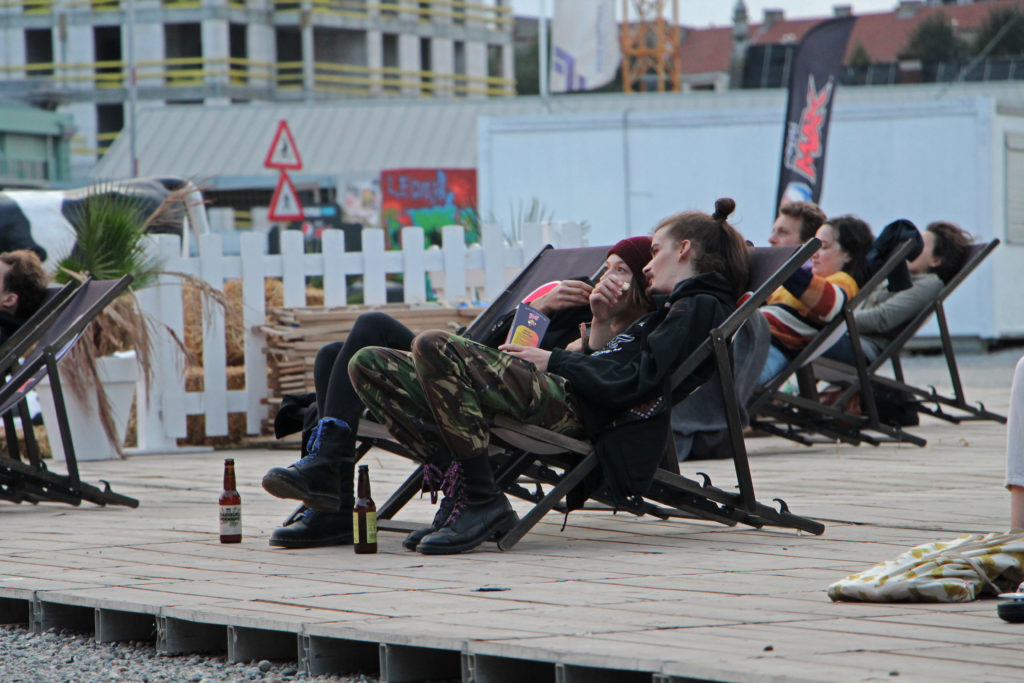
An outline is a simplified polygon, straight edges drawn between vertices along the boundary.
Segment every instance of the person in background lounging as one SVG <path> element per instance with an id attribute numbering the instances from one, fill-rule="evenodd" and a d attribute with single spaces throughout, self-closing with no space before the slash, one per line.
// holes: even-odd
<path id="1" fill-rule="evenodd" d="M 770 246 L 799 246 L 814 236 L 826 219 L 824 212 L 815 204 L 811 202 L 800 201 L 798 202 L 783 202 L 779 209 L 779 213 L 773 225 L 769 241 Z"/>
<path id="2" fill-rule="evenodd" d="M 853 313 L 865 358 L 869 363 L 875 359 L 900 328 L 934 300 L 943 287 L 960 271 L 966 259 L 972 236 L 954 224 L 940 221 L 931 223 L 921 235 L 923 246 L 918 256 L 907 262 L 911 286 L 899 291 L 880 287 Z M 849 334 L 844 334 L 839 341 L 824 353 L 825 357 L 852 365 L 855 361 Z"/>
<path id="3" fill-rule="evenodd" d="M 0 254 L 0 342 L 6 339 L 16 330 L 41 306 L 46 294 L 48 279 L 38 256 L 31 250 L 23 249 Z"/>
<path id="4" fill-rule="evenodd" d="M 302 500 L 303 504 L 270 536 L 269 545 L 292 548 L 347 544 L 353 542 L 351 516 L 356 433 L 364 407 L 349 378 L 348 365 L 351 358 L 363 347 L 385 347 L 408 351 L 414 335 L 409 328 L 382 311 L 360 315 L 345 341 L 327 344 L 318 351 L 314 364 L 315 408 L 307 408 L 311 424 L 295 426 L 294 431 L 305 427 L 310 432 L 303 458 L 288 467 L 274 467 L 265 474 L 262 484 L 265 490 L 276 497 Z M 551 317 L 551 324 L 540 345 L 547 349 L 562 347 L 579 337 L 580 324 L 591 320 L 590 300 L 597 288 L 582 280 L 566 279 L 551 291 L 531 302 L 532 306 Z M 627 280 L 634 271 L 639 284 L 640 273 L 650 256 L 650 237 L 642 236 L 624 239 L 611 247 L 606 260 L 607 271 Z M 636 286 L 624 300 L 628 305 L 616 310 L 616 315 L 625 315 L 629 322 L 648 311 L 649 303 L 643 295 L 642 286 Z M 494 347 L 504 342 L 512 317 L 510 313 L 483 336 L 483 344 Z M 602 334 L 599 324 L 592 334 Z M 614 324 L 626 326 L 620 319 Z"/>
<path id="5" fill-rule="evenodd" d="M 855 296 L 866 277 L 865 260 L 873 239 L 871 230 L 867 223 L 853 216 L 848 215 L 829 220 L 819 228 L 816 236 L 822 243 L 820 249 L 813 254 L 811 271 L 800 269 L 787 279 L 759 310 L 768 320 L 772 336 L 772 343 L 767 360 L 758 381 L 762 385 L 779 373 L 808 343 L 819 331 L 839 313 L 848 298 Z"/>

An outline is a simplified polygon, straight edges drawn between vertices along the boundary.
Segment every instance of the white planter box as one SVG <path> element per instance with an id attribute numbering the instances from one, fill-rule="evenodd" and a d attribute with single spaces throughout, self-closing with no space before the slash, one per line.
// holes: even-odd
<path id="1" fill-rule="evenodd" d="M 95 394 L 90 393 L 87 401 L 83 403 L 70 388 L 62 375 L 61 381 L 71 435 L 77 461 L 116 459 L 116 450 L 107 438 L 100 421 Z M 128 351 L 97 359 L 97 369 L 110 403 L 115 426 L 122 439 L 126 430 L 139 372 L 134 351 Z M 61 461 L 65 460 L 49 379 L 45 377 L 37 387 L 43 419 L 54 460 Z"/>

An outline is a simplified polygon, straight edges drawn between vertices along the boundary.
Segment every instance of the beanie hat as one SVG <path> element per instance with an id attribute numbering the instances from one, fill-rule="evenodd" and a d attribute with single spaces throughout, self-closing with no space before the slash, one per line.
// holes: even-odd
<path id="1" fill-rule="evenodd" d="M 621 240 L 609 249 L 608 256 L 615 254 L 621 257 L 636 278 L 643 280 L 642 270 L 652 258 L 652 238 L 648 236 L 637 236 Z"/>

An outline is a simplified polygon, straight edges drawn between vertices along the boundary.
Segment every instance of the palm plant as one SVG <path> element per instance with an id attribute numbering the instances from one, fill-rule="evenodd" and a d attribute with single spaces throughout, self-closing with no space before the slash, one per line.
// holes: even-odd
<path id="1" fill-rule="evenodd" d="M 141 370 L 148 381 L 152 375 L 152 336 L 157 323 L 141 309 L 135 292 L 156 282 L 164 272 L 161 260 L 152 256 L 147 248 L 148 232 L 156 226 L 176 222 L 179 226 L 185 191 L 170 192 L 154 210 L 152 201 L 114 183 L 104 183 L 90 188 L 79 204 L 70 209 L 68 217 L 76 238 L 75 246 L 59 260 L 55 279 L 59 282 L 92 278 L 102 280 L 117 279 L 127 274 L 134 278 L 127 293 L 112 303 L 96 317 L 70 354 L 70 361 L 61 367 L 68 384 L 80 400 L 87 401 L 91 390 L 95 395 L 100 418 L 105 432 L 120 457 L 124 457 L 120 442 L 124 435 L 117 434 L 109 401 L 98 374 L 97 360 L 118 351 L 134 350 Z M 223 307 L 227 304 L 223 294 L 197 278 L 179 273 L 172 273 L 197 285 L 205 301 L 212 301 Z M 188 355 L 185 345 L 171 329 L 164 327 L 163 331 Z"/>

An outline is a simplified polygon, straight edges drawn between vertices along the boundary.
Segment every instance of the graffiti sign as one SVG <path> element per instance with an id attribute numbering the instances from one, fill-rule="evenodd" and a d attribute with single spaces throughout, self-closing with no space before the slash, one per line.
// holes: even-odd
<path id="1" fill-rule="evenodd" d="M 394 169 L 382 171 L 380 184 L 381 194 L 381 217 L 389 248 L 399 247 L 401 227 L 417 226 L 424 229 L 427 246 L 441 243 L 441 227 L 448 225 L 461 225 L 465 227 L 467 243 L 479 242 L 479 230 L 476 209 L 476 169 Z"/>

